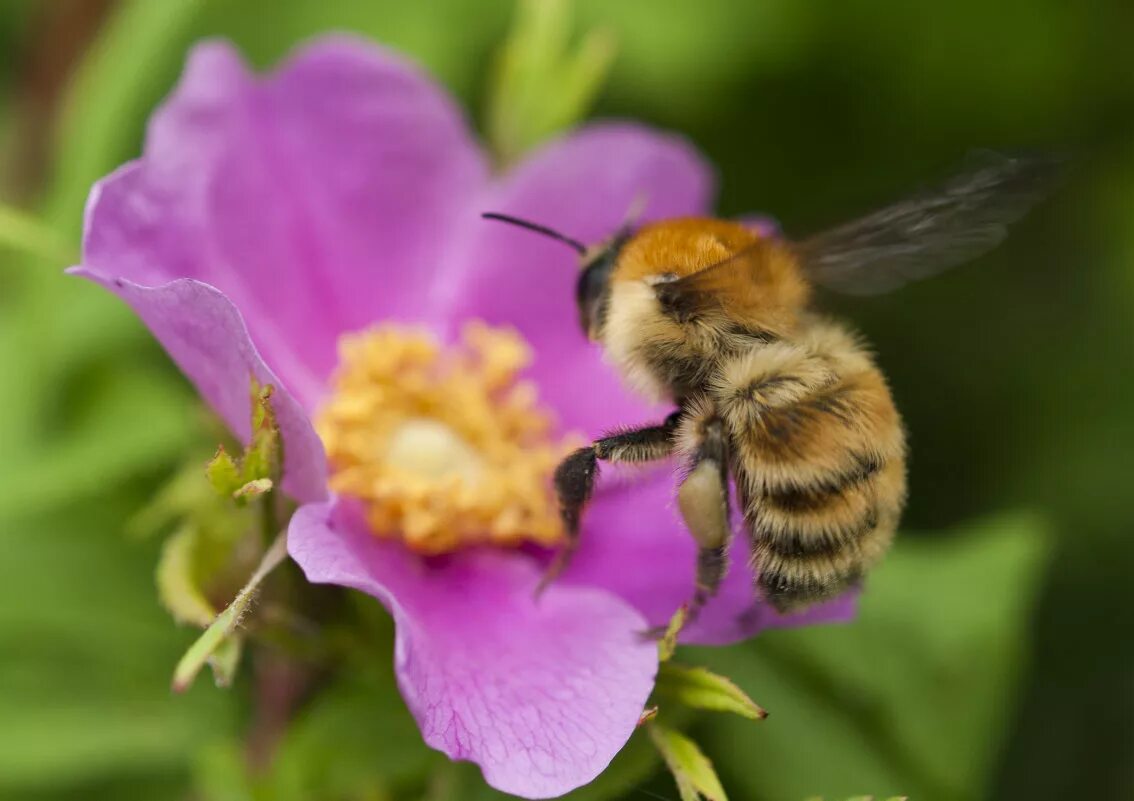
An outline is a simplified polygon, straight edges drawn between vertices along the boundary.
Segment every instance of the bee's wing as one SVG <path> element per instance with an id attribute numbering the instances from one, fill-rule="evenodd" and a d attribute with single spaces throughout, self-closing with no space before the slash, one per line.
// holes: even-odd
<path id="1" fill-rule="evenodd" d="M 761 288 L 766 281 L 766 260 L 772 257 L 772 248 L 781 246 L 763 239 L 741 250 L 723 261 L 686 276 L 654 285 L 655 293 L 663 308 L 681 320 L 717 308 L 725 308 L 737 313 L 743 313 L 750 308 L 759 309 L 764 301 Z"/>
<path id="2" fill-rule="evenodd" d="M 864 295 L 888 291 L 910 281 L 921 279 L 966 262 L 992 249 L 1005 238 L 1007 226 L 1019 219 L 1046 194 L 1055 177 L 1059 161 L 1051 157 L 1010 157 L 994 153 L 982 153 L 971 156 L 966 168 L 935 188 L 798 243 L 796 249 L 807 276 L 814 282 L 844 293 Z"/>

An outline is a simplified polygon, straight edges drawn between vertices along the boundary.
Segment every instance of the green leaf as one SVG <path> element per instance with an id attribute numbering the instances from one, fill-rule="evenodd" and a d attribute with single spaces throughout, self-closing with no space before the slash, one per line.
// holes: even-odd
<path id="1" fill-rule="evenodd" d="M 756 704 L 748 695 L 729 679 L 716 674 L 704 667 L 694 667 L 679 665 L 670 661 L 663 663 L 660 669 L 655 692 L 662 703 L 675 702 L 692 708 L 732 713 L 753 720 L 760 720 L 767 716 L 766 711 Z"/>
<path id="2" fill-rule="evenodd" d="M 571 3 L 566 0 L 520 0 L 513 29 L 501 50 L 490 90 L 487 117 L 488 138 L 500 164 L 508 164 L 543 139 L 572 125 L 583 118 L 601 87 L 613 61 L 615 50 L 613 37 L 606 30 L 592 30 L 573 51 L 569 40 Z"/>
<path id="3" fill-rule="evenodd" d="M 1044 563 L 1049 539 L 1041 522 L 1030 515 L 1001 517 L 932 539 L 905 537 L 868 580 L 857 621 L 847 625 L 768 632 L 745 647 L 696 652 L 700 659 L 746 686 L 756 687 L 775 713 L 759 728 L 727 717 L 694 731 L 716 757 L 722 777 L 746 797 L 800 798 L 816 794 L 840 799 L 864 791 L 946 801 L 961 801 L 982 796 L 1013 711 L 1011 689 L 1021 673 L 1027 640 L 1026 625 Z M 752 753 L 760 753 L 769 770 L 752 770 Z"/>
<path id="4" fill-rule="evenodd" d="M 230 604 L 212 623 L 184 655 L 175 669 L 172 686 L 175 692 L 182 692 L 190 686 L 200 669 L 212 658 L 214 654 L 235 631 L 251 608 L 260 584 L 287 557 L 286 534 L 281 533 L 265 553 L 260 564 L 252 576 Z"/>
<path id="5" fill-rule="evenodd" d="M 655 722 L 648 725 L 651 738 L 675 779 L 682 801 L 698 801 L 703 798 L 707 801 L 727 801 L 727 797 L 711 762 L 692 739 L 677 731 Z"/>

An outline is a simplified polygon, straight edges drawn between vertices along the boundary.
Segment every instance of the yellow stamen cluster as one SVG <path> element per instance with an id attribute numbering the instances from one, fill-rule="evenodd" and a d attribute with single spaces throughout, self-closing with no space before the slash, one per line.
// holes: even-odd
<path id="1" fill-rule="evenodd" d="M 471 322 L 455 346 L 445 349 L 426 331 L 386 324 L 343 337 L 331 396 L 315 420 L 329 458 L 333 491 L 362 501 L 369 526 L 379 536 L 400 538 L 417 553 L 440 554 L 471 543 L 515 546 L 528 541 L 551 547 L 562 540 L 563 533 L 548 480 L 556 464 L 578 442 L 555 436 L 552 415 L 538 405 L 537 388 L 517 375 L 531 360 L 530 348 L 516 332 Z"/>

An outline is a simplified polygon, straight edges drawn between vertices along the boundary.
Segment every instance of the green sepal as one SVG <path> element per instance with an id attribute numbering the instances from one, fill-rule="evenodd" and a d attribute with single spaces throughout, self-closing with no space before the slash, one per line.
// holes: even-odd
<path id="1" fill-rule="evenodd" d="M 255 572 L 226 609 L 218 615 L 205 631 L 186 652 L 175 668 L 172 687 L 175 692 L 181 692 L 188 688 L 200 670 L 233 635 L 252 606 L 261 583 L 287 557 L 286 534 L 281 533 L 264 555 Z"/>
<path id="2" fill-rule="evenodd" d="M 648 724 L 648 731 L 653 742 L 674 778 L 682 801 L 727 801 L 727 796 L 711 762 L 693 740 L 678 731 L 655 722 Z"/>
<path id="3" fill-rule="evenodd" d="M 232 685 L 243 653 L 244 638 L 237 632 L 233 632 L 230 636 L 224 639 L 208 659 L 208 663 L 213 673 L 215 685 L 221 688 L 227 688 Z"/>
<path id="4" fill-rule="evenodd" d="M 254 499 L 271 491 L 274 487 L 274 481 L 270 478 L 259 478 L 247 482 L 232 493 L 232 497 L 239 503 L 247 502 L 250 499 Z"/>
<path id="5" fill-rule="evenodd" d="M 274 479 L 278 478 L 281 461 L 281 451 L 279 431 L 271 400 L 274 390 L 272 385 L 261 385 L 253 378 L 251 382 L 252 412 L 252 434 L 242 462 L 241 476 L 244 484 L 265 478 Z"/>
<path id="6" fill-rule="evenodd" d="M 240 459 L 235 458 L 221 445 L 206 466 L 206 474 L 214 490 L 223 497 L 231 498 L 242 504 L 271 490 L 279 479 L 282 457 L 279 430 L 271 403 L 273 385 L 260 385 L 253 377 L 251 381 L 252 431 L 249 443 Z"/>
<path id="7" fill-rule="evenodd" d="M 688 608 L 683 605 L 673 615 L 667 625 L 665 630 L 658 643 L 659 661 L 664 663 L 671 659 L 677 648 L 678 637 L 688 618 Z"/>
<path id="8" fill-rule="evenodd" d="M 180 512 L 181 521 L 165 541 L 154 574 L 160 600 L 176 621 L 204 628 L 212 622 L 218 611 L 216 600 L 229 597 L 239 588 L 239 582 L 258 558 L 263 547 L 259 542 L 251 510 L 238 508 L 215 493 L 201 480 L 197 458 L 195 470 L 197 491 L 195 505 Z M 155 510 L 144 523 L 147 527 L 160 523 L 174 512 L 175 504 L 164 502 L 168 508 Z M 193 493 L 177 491 L 171 494 L 179 502 L 193 499 Z M 182 481 L 179 475 L 171 483 L 178 484 Z"/>
<path id="9" fill-rule="evenodd" d="M 680 665 L 669 661 L 661 665 L 655 690 L 659 701 L 675 702 L 692 708 L 731 713 L 754 720 L 761 720 L 767 716 L 767 712 L 757 704 L 731 680 L 702 667 Z"/>
<path id="10" fill-rule="evenodd" d="M 206 663 L 212 667 L 217 686 L 230 686 L 239 663 L 244 644 L 237 627 L 251 606 L 259 583 L 287 554 L 279 540 L 263 555 L 260 567 L 228 607 L 219 614 L 209 599 L 229 597 L 235 586 L 234 576 L 247 574 L 249 560 L 259 555 L 263 545 L 254 531 L 248 503 L 259 499 L 264 531 L 275 532 L 275 503 L 271 493 L 278 484 L 282 454 L 280 436 L 271 401 L 273 386 L 260 384 L 252 377 L 250 389 L 252 434 L 243 455 L 235 459 L 222 444 L 205 467 L 206 478 L 213 491 L 208 498 L 186 508 L 184 501 L 193 495 L 185 491 L 175 492 L 149 516 L 160 522 L 179 506 L 185 523 L 166 543 L 156 576 L 162 602 L 178 621 L 192 623 L 206 629 L 177 665 L 173 682 L 174 690 L 183 691 Z"/>
<path id="11" fill-rule="evenodd" d="M 207 627 L 216 616 L 216 611 L 203 592 L 197 577 L 196 560 L 199 543 L 199 530 L 187 523 L 164 541 L 155 575 L 160 601 L 177 622 Z"/>
<path id="12" fill-rule="evenodd" d="M 223 497 L 230 497 L 246 483 L 242 478 L 242 470 L 222 444 L 206 466 L 206 476 L 209 482 L 216 492 Z"/>

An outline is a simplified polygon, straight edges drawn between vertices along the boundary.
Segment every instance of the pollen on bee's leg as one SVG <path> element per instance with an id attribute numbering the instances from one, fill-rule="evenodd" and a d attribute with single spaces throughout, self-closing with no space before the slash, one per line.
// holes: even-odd
<path id="1" fill-rule="evenodd" d="M 476 543 L 515 547 L 526 542 L 555 547 L 563 541 L 564 533 L 550 485 L 553 468 L 578 440 L 557 435 L 552 415 L 540 405 L 535 385 L 518 377 L 531 360 L 531 350 L 517 332 L 474 322 L 466 326 L 458 343 L 444 348 L 426 331 L 387 324 L 343 337 L 340 343 L 340 363 L 332 381 L 332 394 L 317 416 L 316 425 L 327 452 L 333 491 L 362 501 L 369 527 L 378 536 L 398 539 L 422 554 L 438 554 Z"/>

